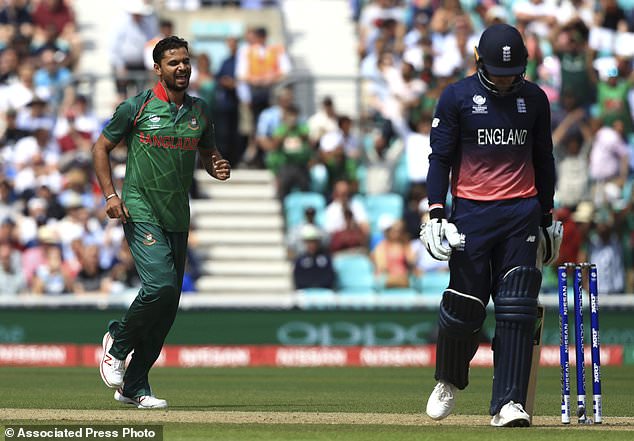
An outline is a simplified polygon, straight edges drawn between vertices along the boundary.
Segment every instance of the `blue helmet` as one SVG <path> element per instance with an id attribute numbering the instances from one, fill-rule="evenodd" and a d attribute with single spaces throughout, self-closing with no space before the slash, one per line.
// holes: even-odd
<path id="1" fill-rule="evenodd" d="M 521 35 L 517 29 L 507 24 L 495 24 L 486 29 L 483 33 L 475 52 L 478 76 L 482 85 L 492 93 L 499 95 L 507 95 L 518 91 L 524 83 L 524 77 L 527 65 L 528 53 Z M 517 78 L 509 89 L 503 92 L 490 80 L 489 75 L 498 76 L 513 76 Z"/>

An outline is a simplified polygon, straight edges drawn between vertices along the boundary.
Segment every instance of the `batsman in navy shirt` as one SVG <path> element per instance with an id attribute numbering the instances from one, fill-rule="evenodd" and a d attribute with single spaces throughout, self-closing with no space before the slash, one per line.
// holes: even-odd
<path id="1" fill-rule="evenodd" d="M 430 165 L 427 181 L 431 220 L 421 227 L 421 239 L 432 256 L 440 260 L 449 260 L 451 274 L 449 286 L 444 292 L 440 306 L 435 378 L 438 382 L 427 402 L 427 414 L 437 421 L 451 414 L 458 391 L 467 388 L 469 365 L 478 347 L 478 335 L 485 318 L 487 305 L 492 298 L 495 306 L 494 375 L 490 412 L 493 426 L 529 426 L 531 418 L 524 409 L 530 372 L 533 330 L 537 314 L 537 299 L 541 283 L 541 264 L 554 262 L 561 233 L 560 223 L 553 227 L 552 216 L 555 176 L 549 102 L 544 92 L 536 85 L 524 79 L 527 59 L 527 51 L 520 33 L 508 24 L 498 24 L 485 30 L 476 49 L 477 73 L 448 86 L 442 93 L 432 123 Z M 451 193 L 451 210 L 445 208 L 449 189 Z"/>

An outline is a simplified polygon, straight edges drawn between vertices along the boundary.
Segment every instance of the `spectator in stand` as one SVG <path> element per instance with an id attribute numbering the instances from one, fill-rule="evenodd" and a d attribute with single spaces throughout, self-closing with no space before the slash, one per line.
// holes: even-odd
<path id="1" fill-rule="evenodd" d="M 50 132 L 54 125 L 54 118 L 46 100 L 40 96 L 35 95 L 27 105 L 19 111 L 16 118 L 16 126 L 21 129 L 33 132 L 40 128 L 46 129 Z"/>
<path id="2" fill-rule="evenodd" d="M 217 86 L 216 80 L 212 68 L 212 63 L 210 57 L 205 53 L 200 53 L 196 58 L 196 74 L 191 83 L 190 88 L 192 94 L 201 98 L 207 103 L 209 112 L 209 118 L 213 118 L 216 113 L 215 108 L 215 90 Z"/>
<path id="3" fill-rule="evenodd" d="M 6 47 L 0 54 L 0 87 L 5 87 L 17 81 L 18 81 L 18 73 L 19 61 L 18 55 L 15 49 L 11 47 Z"/>
<path id="4" fill-rule="evenodd" d="M 4 176 L 0 174 L 0 221 L 4 222 L 7 219 L 11 219 L 13 215 L 16 210 L 15 203 L 16 198 L 13 189 L 12 183 Z"/>
<path id="5" fill-rule="evenodd" d="M 405 10 L 393 0 L 373 0 L 363 8 L 359 22 L 359 57 L 362 58 L 368 53 L 369 48 L 373 47 L 372 41 L 376 38 L 381 31 L 381 27 L 388 22 L 394 28 L 392 31 L 394 35 L 394 49 L 396 53 L 402 53 L 404 48 L 403 39 L 406 32 L 405 17 Z"/>
<path id="6" fill-rule="evenodd" d="M 335 183 L 333 189 L 331 202 L 327 205 L 324 216 L 324 228 L 327 232 L 330 235 L 337 231 L 344 229 L 346 225 L 345 217 L 344 215 L 346 208 L 351 210 L 357 223 L 363 232 L 369 236 L 370 231 L 368 214 L 363 204 L 360 200 L 352 198 L 350 181 L 342 180 Z"/>
<path id="7" fill-rule="evenodd" d="M 425 183 L 412 183 L 409 188 L 405 201 L 403 217 L 408 235 L 412 238 L 418 239 L 420 232 L 420 227 L 427 216 L 429 211 L 429 206 L 427 196 L 427 187 Z"/>
<path id="8" fill-rule="evenodd" d="M 110 272 L 110 275 L 113 281 L 112 287 L 113 293 L 123 292 L 127 290 L 137 291 L 141 286 L 141 280 L 139 276 L 130 251 L 127 242 L 124 240 L 122 241 L 113 266 Z"/>
<path id="9" fill-rule="evenodd" d="M 333 289 L 335 282 L 335 274 L 330 253 L 321 246 L 321 239 L 320 231 L 312 225 L 304 225 L 301 236 L 305 243 L 306 251 L 300 255 L 295 259 L 293 273 L 294 284 L 296 289 L 319 288 Z"/>
<path id="10" fill-rule="evenodd" d="M 42 30 L 50 24 L 54 25 L 56 33 L 60 35 L 70 32 L 75 32 L 75 20 L 73 12 L 65 0 L 40 0 L 34 8 L 32 15 L 33 22 L 37 30 Z"/>
<path id="11" fill-rule="evenodd" d="M 75 95 L 73 104 L 65 109 L 60 109 L 54 128 L 53 135 L 59 145 L 62 156 L 61 161 L 64 165 L 71 162 L 80 162 L 84 163 L 90 159 L 90 148 L 98 136 L 101 125 L 100 121 L 94 112 L 90 109 L 87 97 L 83 95 Z"/>
<path id="12" fill-rule="evenodd" d="M 310 167 L 312 166 L 313 152 L 308 140 L 308 129 L 307 125 L 299 121 L 299 109 L 293 105 L 285 110 L 282 123 L 273 134 L 273 144 L 271 150 L 267 151 L 265 160 L 267 167 L 276 177 L 278 197 L 283 200 L 286 195 L 296 188 L 302 191 L 308 191 L 310 187 Z"/>
<path id="13" fill-rule="evenodd" d="M 47 128 L 41 127 L 35 131 L 34 136 L 24 138 L 15 145 L 11 164 L 16 172 L 14 179 L 14 188 L 17 193 L 23 196 L 29 196 L 41 185 L 46 185 L 54 191 L 58 191 L 61 187 L 61 175 L 58 168 L 59 160 L 59 154 L 57 146 L 51 139 L 50 134 Z"/>
<path id="14" fill-rule="evenodd" d="M 589 30 L 581 20 L 564 25 L 561 29 L 556 28 L 551 39 L 555 55 L 559 60 L 561 81 L 560 96 L 560 103 L 563 107 L 563 98 L 567 96 L 573 96 L 575 104 L 587 109 L 595 102 L 597 77 L 592 63 L 593 59 L 593 54 L 587 43 Z"/>
<path id="15" fill-rule="evenodd" d="M 69 106 L 70 102 L 68 100 L 72 97 L 70 88 L 72 79 L 72 74 L 69 69 L 61 65 L 54 51 L 49 48 L 41 52 L 40 59 L 40 68 L 35 71 L 33 79 L 34 85 L 36 89 L 39 93 L 48 98 L 48 103 L 55 112 L 65 101 Z"/>
<path id="16" fill-rule="evenodd" d="M 320 161 L 326 169 L 327 177 L 327 186 L 325 190 L 327 194 L 331 194 L 335 182 L 342 180 L 351 181 L 356 181 L 360 155 L 358 145 L 355 147 L 356 141 L 350 134 L 351 124 L 350 118 L 343 116 L 338 119 L 338 125 L 339 129 L 325 134 L 321 139 L 318 145 L 318 156 Z"/>
<path id="17" fill-rule="evenodd" d="M 27 60 L 21 63 L 17 69 L 18 80 L 9 84 L 9 85 L 0 89 L 0 111 L 6 111 L 9 109 L 13 109 L 19 112 L 32 102 L 36 96 L 33 78 L 35 70 L 33 64 Z"/>
<path id="18" fill-rule="evenodd" d="M 63 266 L 62 254 L 59 247 L 54 246 L 46 249 L 44 256 L 44 262 L 38 265 L 30 285 L 31 292 L 42 295 L 59 295 L 70 294 L 73 281 Z"/>
<path id="19" fill-rule="evenodd" d="M 56 193 L 51 190 L 48 186 L 44 184 L 39 186 L 36 191 L 35 197 L 40 199 L 44 201 L 46 205 L 46 212 L 45 214 L 47 219 L 56 220 L 61 220 L 65 215 L 65 210 L 58 200 Z"/>
<path id="20" fill-rule="evenodd" d="M 363 162 L 366 169 L 366 194 L 379 194 L 391 192 L 393 188 L 395 170 L 404 152 L 404 142 L 399 138 L 390 144 L 389 140 L 384 133 L 376 131 L 373 136 L 373 142 L 371 146 L 365 150 L 365 156 Z"/>
<path id="21" fill-rule="evenodd" d="M 35 31 L 33 37 L 34 46 L 54 47 L 58 48 L 63 44 L 67 56 L 64 61 L 66 66 L 73 69 L 78 61 L 82 45 L 80 37 L 77 31 L 74 15 L 74 13 L 66 0 L 41 0 L 37 5 L 33 11 L 32 16 L 35 27 Z"/>
<path id="22" fill-rule="evenodd" d="M 566 116 L 553 132 L 554 151 L 557 168 L 556 200 L 561 207 L 573 207 L 587 198 L 590 190 L 590 181 L 588 172 L 589 166 L 589 156 L 592 145 L 592 131 L 585 121 L 586 115 L 584 109 L 578 108 Z"/>
<path id="23" fill-rule="evenodd" d="M 282 123 L 283 114 L 289 109 L 294 106 L 294 95 L 292 87 L 286 86 L 276 91 L 277 104 L 264 110 L 258 119 L 255 137 L 255 143 L 257 151 L 253 156 L 256 163 L 260 161 L 259 156 L 264 157 L 264 152 L 268 152 L 274 148 L 274 133 Z"/>
<path id="24" fill-rule="evenodd" d="M 384 234 L 384 238 L 380 240 L 371 253 L 371 257 L 375 268 L 377 278 L 381 281 L 381 285 L 387 288 L 405 288 L 410 287 L 410 278 L 413 274 L 412 271 L 416 262 L 414 253 L 410 245 L 410 239 L 405 228 L 404 222 L 400 219 L 388 218 L 390 219 L 381 219 L 380 226 Z"/>
<path id="25" fill-rule="evenodd" d="M 595 24 L 595 0 L 563 0 L 560 4 L 557 13 L 557 17 L 560 25 L 564 25 L 581 20 L 588 29 L 592 28 Z"/>
<path id="26" fill-rule="evenodd" d="M 29 6 L 28 0 L 7 0 L 4 5 L 0 10 L 0 41 L 6 42 L 11 40 L 14 35 L 22 35 L 29 38 L 33 35 L 34 28 Z"/>
<path id="27" fill-rule="evenodd" d="M 260 113 L 270 105 L 270 100 L 273 87 L 285 78 L 291 70 L 290 60 L 283 46 L 278 44 L 269 44 L 267 40 L 268 33 L 266 28 L 260 27 L 253 30 L 254 42 L 239 53 L 236 68 L 238 80 L 245 82 L 249 89 L 251 111 L 254 125 L 257 124 Z"/>
<path id="28" fill-rule="evenodd" d="M 116 87 L 122 101 L 128 96 L 128 87 L 135 85 L 137 91 L 146 85 L 147 73 L 145 66 L 145 43 L 158 34 L 158 20 L 154 12 L 153 7 L 142 0 L 127 0 L 124 4 L 125 16 L 119 21 L 111 43 L 110 54 L 116 80 Z"/>
<path id="29" fill-rule="evenodd" d="M 84 244 L 81 250 L 80 259 L 81 269 L 74 280 L 72 293 L 79 294 L 110 294 L 111 286 L 112 281 L 107 270 L 100 266 L 99 247 L 97 244 Z"/>
<path id="30" fill-rule="evenodd" d="M 535 34 L 542 39 L 547 39 L 552 28 L 556 26 L 557 22 L 557 6 L 552 2 L 541 0 L 522 0 L 513 4 L 513 12 L 518 22 L 525 25 L 527 31 Z"/>
<path id="31" fill-rule="evenodd" d="M 14 296 L 25 292 L 27 287 L 25 278 L 21 268 L 20 253 L 16 250 L 12 248 L 11 244 L 4 242 L 0 243 L 0 286 L 3 286 L 0 290 L 0 296 Z"/>
<path id="32" fill-rule="evenodd" d="M 344 207 L 343 215 L 344 217 L 344 228 L 333 232 L 330 236 L 330 251 L 334 256 L 338 253 L 355 253 L 368 254 L 368 250 L 369 240 L 367 232 L 362 229 L 356 221 L 352 210 L 348 207 Z"/>
<path id="33" fill-rule="evenodd" d="M 145 43 L 144 52 L 144 62 L 145 68 L 149 71 L 153 71 L 154 62 L 152 53 L 155 46 L 158 42 L 164 38 L 169 36 L 174 35 L 174 24 L 172 20 L 166 19 L 161 19 L 159 22 L 159 30 L 158 34 L 149 40 Z"/>
<path id="34" fill-rule="evenodd" d="M 20 242 L 19 237 L 19 232 L 13 217 L 8 217 L 0 222 L 0 243 L 5 243 L 10 245 L 12 249 L 20 252 L 20 255 L 24 250 L 24 248 Z"/>
<path id="35" fill-rule="evenodd" d="M 407 172 L 409 181 L 415 183 L 425 183 L 427 179 L 427 175 L 429 167 L 429 161 L 428 157 L 431 152 L 430 137 L 432 116 L 429 114 L 424 114 L 421 118 L 414 122 L 414 131 L 407 134 L 404 141 L 404 152 L 406 159 Z"/>
<path id="36" fill-rule="evenodd" d="M 590 159 L 589 166 L 590 176 L 593 182 L 593 189 L 595 204 L 600 207 L 605 203 L 620 198 L 625 183 L 629 172 L 629 148 L 617 130 L 609 126 L 603 126 L 596 132 L 590 153 Z"/>
<path id="37" fill-rule="evenodd" d="M 216 74 L 217 81 L 215 98 L 217 111 L 215 115 L 215 119 L 216 123 L 215 128 L 218 148 L 224 158 L 228 160 L 233 168 L 237 167 L 242 159 L 247 145 L 245 137 L 240 134 L 238 125 L 239 119 L 239 101 L 237 93 L 236 68 L 236 56 L 238 48 L 238 40 L 234 37 L 229 37 L 226 41 L 229 52 L 228 57 L 222 61 L 220 68 Z"/>
<path id="38" fill-rule="evenodd" d="M 598 276 L 601 281 L 598 288 L 600 294 L 619 294 L 624 292 L 626 275 L 624 263 L 625 259 L 621 235 L 623 231 L 623 212 L 614 213 L 609 205 L 596 211 L 593 221 L 595 226 L 589 237 L 584 261 L 591 261 L 597 265 Z"/>
<path id="39" fill-rule="evenodd" d="M 334 104 L 332 99 L 329 95 L 323 98 L 321 104 L 321 108 L 313 115 L 309 118 L 307 122 L 309 129 L 309 139 L 312 145 L 315 146 L 319 145 L 319 141 L 326 133 L 334 131 L 338 129 L 337 116 Z"/>
<path id="40" fill-rule="evenodd" d="M 8 109 L 4 115 L 5 119 L 4 130 L 0 138 L 0 146 L 5 147 L 11 147 L 15 145 L 17 141 L 31 134 L 30 131 L 25 130 L 17 127 L 17 112 L 13 109 Z M 5 158 L 5 160 L 9 160 L 9 158 Z"/>
<path id="41" fill-rule="evenodd" d="M 301 234 L 304 228 L 304 226 L 309 225 L 313 226 L 319 230 L 320 235 L 322 242 L 322 246 L 327 247 L 329 238 L 328 235 L 324 229 L 318 225 L 316 219 L 317 213 L 315 208 L 311 206 L 304 209 L 304 218 L 302 222 L 292 228 L 287 235 L 287 254 L 290 259 L 293 259 L 306 251 L 305 243 Z"/>
<path id="42" fill-rule="evenodd" d="M 418 12 L 414 17 L 413 24 L 413 28 L 404 36 L 404 46 L 409 49 L 419 45 L 422 40 L 429 38 L 430 34 L 429 24 L 431 19 L 432 9 Z"/>
<path id="43" fill-rule="evenodd" d="M 622 66 L 608 69 L 607 74 L 607 79 L 600 79 L 597 88 L 598 95 L 597 102 L 599 109 L 599 113 L 598 117 L 602 119 L 605 125 L 612 126 L 615 121 L 619 120 L 623 123 L 626 136 L 633 132 L 632 114 L 628 100 L 629 93 L 634 85 L 634 72 L 624 72 L 626 68 L 624 64 L 620 64 Z"/>
<path id="44" fill-rule="evenodd" d="M 560 248 L 558 260 L 555 265 L 562 264 L 568 262 L 579 262 L 583 261 L 580 253 L 586 238 L 587 228 L 583 227 L 591 221 L 593 208 L 591 202 L 583 201 L 577 205 L 575 212 L 572 208 L 564 207 L 556 209 L 554 213 L 554 219 L 562 222 L 564 230 L 562 244 Z M 587 212 L 588 208 L 590 211 L 589 215 L 584 215 L 583 212 Z"/>

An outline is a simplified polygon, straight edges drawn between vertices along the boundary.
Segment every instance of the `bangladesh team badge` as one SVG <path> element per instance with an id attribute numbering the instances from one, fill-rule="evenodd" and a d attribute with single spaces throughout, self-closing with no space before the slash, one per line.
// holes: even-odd
<path id="1" fill-rule="evenodd" d="M 188 123 L 188 128 L 192 130 L 198 130 L 200 127 L 198 121 L 195 117 L 192 117 L 189 124 Z"/>
<path id="2" fill-rule="evenodd" d="M 156 241 L 151 233 L 148 233 L 145 235 L 145 239 L 143 240 L 143 244 L 147 246 L 150 246 L 156 243 Z"/>

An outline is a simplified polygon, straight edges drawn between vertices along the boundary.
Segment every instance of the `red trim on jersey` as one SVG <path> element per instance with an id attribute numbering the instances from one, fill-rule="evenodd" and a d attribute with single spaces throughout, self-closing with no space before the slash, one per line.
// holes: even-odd
<path id="1" fill-rule="evenodd" d="M 133 124 L 135 127 L 138 119 L 142 113 L 144 109 L 153 99 L 158 98 L 155 96 L 153 96 L 149 99 L 143 104 L 135 117 Z"/>
<path id="2" fill-rule="evenodd" d="M 161 99 L 161 100 L 166 102 L 170 102 L 170 100 L 166 91 L 164 87 L 161 82 L 156 82 L 158 83 L 154 86 L 153 91 L 157 98 Z"/>

